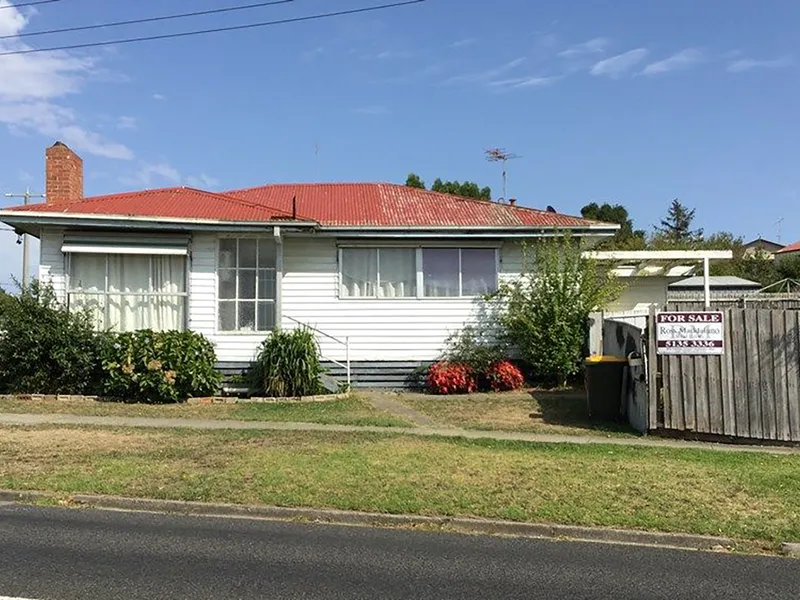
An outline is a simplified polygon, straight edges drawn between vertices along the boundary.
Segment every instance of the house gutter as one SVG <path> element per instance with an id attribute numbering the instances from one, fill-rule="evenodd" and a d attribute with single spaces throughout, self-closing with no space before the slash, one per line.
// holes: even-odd
<path id="1" fill-rule="evenodd" d="M 267 229 L 281 228 L 295 230 L 315 230 L 318 226 L 317 222 L 284 220 L 276 221 L 233 221 L 163 217 L 149 217 L 114 215 L 43 213 L 28 214 L 17 211 L 0 211 L 0 221 L 27 233 L 32 225 L 34 229 L 44 226 L 86 228 L 116 228 L 149 230 L 188 231 L 209 230 L 217 232 L 263 232 Z"/>
<path id="2" fill-rule="evenodd" d="M 418 239 L 432 238 L 437 239 L 460 239 L 467 235 L 472 239 L 522 239 L 551 238 L 560 236 L 566 233 L 579 236 L 586 236 L 609 237 L 614 235 L 619 228 L 618 226 L 553 227 L 518 228 L 504 228 L 500 227 L 484 228 L 445 227 L 437 228 L 422 228 L 418 229 L 383 227 L 323 227 L 319 231 L 315 232 L 317 236 L 356 239 L 364 238 L 401 239 L 411 238 Z"/>

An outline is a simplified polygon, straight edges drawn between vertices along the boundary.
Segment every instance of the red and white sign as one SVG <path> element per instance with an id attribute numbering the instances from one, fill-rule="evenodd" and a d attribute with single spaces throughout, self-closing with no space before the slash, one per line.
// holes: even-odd
<path id="1" fill-rule="evenodd" d="M 661 312 L 656 314 L 656 342 L 658 354 L 697 355 L 719 355 L 724 353 L 724 335 L 723 312 Z"/>

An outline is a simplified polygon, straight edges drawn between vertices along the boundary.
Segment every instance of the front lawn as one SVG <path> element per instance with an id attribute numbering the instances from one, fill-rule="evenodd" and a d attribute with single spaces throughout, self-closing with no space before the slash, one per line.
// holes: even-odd
<path id="1" fill-rule="evenodd" d="M 633 431 L 624 423 L 619 424 L 592 422 L 589 418 L 585 392 L 581 390 L 571 390 L 554 392 L 519 390 L 514 392 L 496 393 L 479 393 L 467 395 L 441 396 L 408 393 L 397 395 L 394 399 L 408 406 L 441 424 L 468 429 L 517 431 L 547 434 L 580 435 L 600 434 L 633 435 Z"/>
<path id="2" fill-rule="evenodd" d="M 212 419 L 257 421 L 305 422 L 327 424 L 362 425 L 393 427 L 406 427 L 411 424 L 402 418 L 376 409 L 366 400 L 354 397 L 348 399 L 309 403 L 289 403 L 263 404 L 255 403 L 198 405 L 176 404 L 160 405 L 132 404 L 92 401 L 20 400 L 9 398 L 0 398 L 0 413 L 70 414 L 75 415 L 172 418 Z"/>
<path id="3" fill-rule="evenodd" d="M 758 542 L 773 550 L 779 541 L 800 541 L 800 456 L 615 446 L 476 441 L 381 434 L 339 434 L 315 432 L 146 431 L 122 429 L 51 427 L 32 428 L 0 427 L 0 488 L 109 494 L 168 499 L 347 509 L 393 513 L 488 517 L 533 522 L 546 522 L 725 535 Z"/>

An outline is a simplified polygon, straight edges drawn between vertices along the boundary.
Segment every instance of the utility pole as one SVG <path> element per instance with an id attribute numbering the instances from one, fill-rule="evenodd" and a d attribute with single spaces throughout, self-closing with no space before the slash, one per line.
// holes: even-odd
<path id="1" fill-rule="evenodd" d="M 506 165 L 507 161 L 519 158 L 519 156 L 513 153 L 508 152 L 504 149 L 500 148 L 485 150 L 486 159 L 490 162 L 502 162 L 503 193 L 501 200 L 506 200 L 507 190 L 507 172 Z"/>
<path id="2" fill-rule="evenodd" d="M 27 288 L 28 279 L 29 249 L 29 242 L 27 233 L 23 235 L 22 279 L 21 283 L 23 290 Z M 5 197 L 10 198 L 24 198 L 24 205 L 28 206 L 30 198 L 45 198 L 45 194 L 35 194 L 31 193 L 30 189 L 26 187 L 26 191 L 22 194 L 15 194 L 9 193 L 5 194 Z"/>

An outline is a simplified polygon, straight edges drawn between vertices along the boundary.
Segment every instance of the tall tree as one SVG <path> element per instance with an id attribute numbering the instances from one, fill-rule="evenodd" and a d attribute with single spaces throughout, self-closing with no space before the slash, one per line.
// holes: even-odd
<path id="1" fill-rule="evenodd" d="M 476 183 L 467 181 L 463 182 L 455 181 L 443 181 L 438 177 L 431 187 L 431 191 L 460 196 L 487 200 L 491 200 L 491 189 L 487 187 L 480 188 Z"/>
<path id="2" fill-rule="evenodd" d="M 646 236 L 644 230 L 635 230 L 627 209 L 622 205 L 605 203 L 599 206 L 595 201 L 581 208 L 581 215 L 585 218 L 610 223 L 620 224 L 620 229 L 613 237 L 601 243 L 600 247 L 607 249 L 638 250 L 646 249 Z"/>
<path id="3" fill-rule="evenodd" d="M 678 245 L 689 244 L 699 241 L 703 238 L 703 229 L 694 230 L 691 228 L 695 215 L 695 210 L 687 207 L 681 203 L 678 199 L 674 199 L 669 208 L 666 217 L 660 221 L 660 226 L 655 227 L 656 233 L 655 237 L 668 244 Z"/>
<path id="4" fill-rule="evenodd" d="M 408 187 L 423 189 L 425 189 L 425 185 L 424 181 L 420 177 L 420 176 L 415 173 L 409 173 L 405 185 Z"/>
<path id="5" fill-rule="evenodd" d="M 487 200 L 491 200 L 491 189 L 487 187 L 480 188 L 477 183 L 466 181 L 462 182 L 456 181 L 447 181 L 437 178 L 434 182 L 430 189 L 436 192 L 459 196 Z M 407 177 L 405 185 L 413 188 L 426 189 L 425 183 L 417 173 L 410 173 Z"/>

